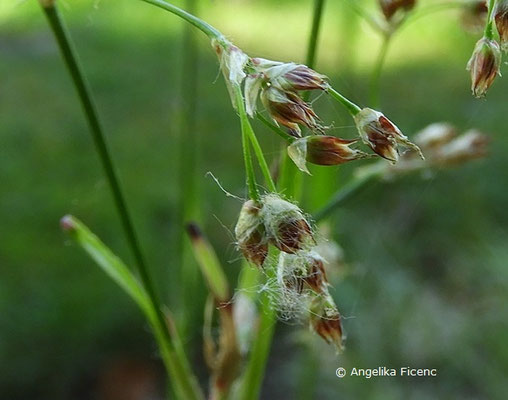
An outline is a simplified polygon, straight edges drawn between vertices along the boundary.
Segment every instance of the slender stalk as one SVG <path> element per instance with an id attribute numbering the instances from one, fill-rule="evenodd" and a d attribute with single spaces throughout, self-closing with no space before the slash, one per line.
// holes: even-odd
<path id="1" fill-rule="evenodd" d="M 346 3 L 360 16 L 365 19 L 366 22 L 371 26 L 373 30 L 380 32 L 384 32 L 386 30 L 385 29 L 376 18 L 373 17 L 369 12 L 364 9 L 364 7 L 360 6 L 358 0 L 347 0 Z"/>
<path id="2" fill-rule="evenodd" d="M 250 142 L 253 148 L 261 170 L 266 182 L 269 191 L 276 192 L 276 188 L 274 183 L 267 163 L 264 157 L 264 155 L 248 118 L 245 108 L 241 87 L 238 85 L 234 85 L 236 99 L 236 103 L 242 127 L 242 135 L 246 135 Z M 244 146 L 244 152 L 249 146 Z"/>
<path id="3" fill-rule="evenodd" d="M 180 122 L 180 126 L 178 138 L 177 170 L 179 181 L 179 202 L 177 210 L 176 238 L 175 242 L 176 248 L 174 265 L 180 268 L 180 273 L 182 285 L 177 297 L 182 302 L 179 308 L 183 311 L 179 315 L 180 331 L 185 337 L 191 329 L 190 325 L 199 312 L 200 302 L 196 300 L 196 294 L 199 287 L 199 272 L 189 244 L 182 232 L 186 223 L 190 221 L 199 221 L 199 204 L 201 196 L 199 192 L 198 169 L 200 158 L 200 144 L 199 135 L 196 130 L 196 124 L 198 100 L 198 52 L 194 29 L 191 25 L 186 23 L 184 27 L 182 46 L 181 95 L 181 105 L 177 111 Z M 197 10 L 197 0 L 187 0 L 186 5 L 188 10 L 194 14 Z M 169 270 L 169 274 L 174 274 L 174 270 Z"/>
<path id="4" fill-rule="evenodd" d="M 296 140 L 296 138 L 286 133 L 284 130 L 277 126 L 272 123 L 261 114 L 260 113 L 256 113 L 256 115 L 257 119 L 263 123 L 263 124 L 289 143 L 291 143 Z"/>
<path id="5" fill-rule="evenodd" d="M 246 181 L 249 193 L 249 198 L 258 201 L 260 200 L 260 195 L 256 184 L 256 180 L 250 150 L 250 141 L 247 133 L 248 127 L 247 127 L 245 118 L 242 117 L 242 113 L 240 113 L 240 117 L 242 138 L 242 145 L 244 161 L 246 172 Z M 240 85 L 234 85 L 236 105 L 238 110 L 243 109 L 244 103 Z"/>
<path id="6" fill-rule="evenodd" d="M 357 105 L 348 99 L 337 91 L 331 87 L 330 86 L 327 90 L 328 94 L 329 94 L 336 100 L 343 105 L 352 116 L 354 116 L 360 112 L 361 108 Z"/>
<path id="7" fill-rule="evenodd" d="M 324 6 L 325 0 L 315 0 L 314 5 L 313 20 L 311 30 L 308 43 L 306 59 L 306 65 L 310 68 L 314 67 L 315 63 L 319 33 L 321 24 Z"/>
<path id="8" fill-rule="evenodd" d="M 172 13 L 178 16 L 193 25 L 207 35 L 210 39 L 214 38 L 220 40 L 225 40 L 225 39 L 221 32 L 209 24 L 197 17 L 176 6 L 173 5 L 162 0 L 140 0 L 153 5 L 163 9 Z"/>
<path id="9" fill-rule="evenodd" d="M 496 0 L 489 0 L 488 6 L 488 10 L 487 21 L 484 32 L 484 36 L 489 39 L 492 40 L 494 35 L 492 14 L 495 6 Z"/>
<path id="10" fill-rule="evenodd" d="M 385 63 L 392 36 L 391 34 L 387 34 L 383 36 L 383 40 L 372 72 L 370 81 L 369 100 L 371 107 L 375 108 L 379 108 L 380 104 L 380 83 L 382 71 Z"/>
<path id="11" fill-rule="evenodd" d="M 68 69 L 85 113 L 96 148 L 104 169 L 128 242 L 137 262 L 138 270 L 143 286 L 147 293 L 152 313 L 150 318 L 156 338 L 159 343 L 162 356 L 170 375 L 175 381 L 175 386 L 190 399 L 198 399 L 202 397 L 189 369 L 174 365 L 168 359 L 173 351 L 171 340 L 161 308 L 160 303 L 149 275 L 129 213 L 105 138 L 92 95 L 89 87 L 81 68 L 69 34 L 57 9 L 53 0 L 40 0 L 41 5 L 58 44 L 62 56 Z M 178 360 L 184 364 L 188 360 Z"/>
<path id="12" fill-rule="evenodd" d="M 256 400 L 260 398 L 261 384 L 264 376 L 269 353 L 276 323 L 276 311 L 270 305 L 270 300 L 266 291 L 261 294 L 260 303 L 260 307 L 261 313 L 257 330 L 257 334 L 253 342 L 248 363 L 244 374 L 238 398 L 240 400 Z"/>

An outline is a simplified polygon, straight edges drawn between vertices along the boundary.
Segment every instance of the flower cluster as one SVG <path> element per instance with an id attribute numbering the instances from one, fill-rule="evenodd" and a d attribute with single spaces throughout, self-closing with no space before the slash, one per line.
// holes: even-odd
<path id="1" fill-rule="evenodd" d="M 292 318 L 304 314 L 309 319 L 311 328 L 328 342 L 333 344 L 340 350 L 343 345 L 340 315 L 334 302 L 328 291 L 328 281 L 325 269 L 325 260 L 319 255 L 310 224 L 305 216 L 297 206 L 275 194 L 267 194 L 257 203 L 251 200 L 244 203 L 235 230 L 238 246 L 248 261 L 261 268 L 265 265 L 269 243 L 280 250 L 277 271 L 274 306 L 278 308 L 283 318 Z"/>
<path id="2" fill-rule="evenodd" d="M 228 42 L 219 43 L 215 41 L 213 45 L 220 60 L 222 70 L 234 104 L 237 105 L 232 86 L 240 86 L 244 81 L 244 91 L 245 111 L 252 119 L 257 114 L 259 98 L 276 125 L 287 129 L 288 137 L 293 137 L 288 148 L 288 154 L 300 170 L 310 174 L 307 163 L 325 166 L 338 165 L 351 161 L 374 157 L 373 155 L 351 147 L 360 140 L 377 154 L 393 163 L 397 162 L 401 145 L 417 151 L 423 157 L 417 146 L 406 137 L 395 124 L 378 111 L 367 108 L 361 109 L 333 90 L 327 81 L 327 77 L 304 65 L 293 63 L 286 63 L 259 58 L 250 58 L 238 48 Z M 326 128 L 321 124 L 318 116 L 310 104 L 303 100 L 301 92 L 315 90 L 334 93 L 350 104 L 349 112 L 353 115 L 359 134 L 359 139 L 344 139 L 324 134 Z M 402 2 L 397 6 L 408 10 L 411 8 L 409 3 Z M 302 128 L 307 128 L 310 132 L 309 136 L 302 137 Z"/>
<path id="3" fill-rule="evenodd" d="M 415 141 L 426 155 L 424 161 L 419 157 L 415 151 L 410 151 L 403 154 L 396 165 L 374 165 L 359 170 L 360 174 L 365 173 L 376 168 L 380 171 L 385 178 L 391 178 L 397 174 L 419 171 L 426 171 L 435 168 L 446 168 L 464 164 L 473 160 L 485 157 L 487 154 L 487 147 L 489 140 L 488 136 L 475 129 L 471 129 L 459 135 L 456 128 L 453 125 L 443 122 L 431 124 L 419 132 L 415 136 Z"/>
<path id="4" fill-rule="evenodd" d="M 326 77 L 303 65 L 292 63 L 284 63 L 252 57 L 250 65 L 252 71 L 246 79 L 245 90 L 246 105 L 247 113 L 253 118 L 257 109 L 257 100 L 259 96 L 265 108 L 276 123 L 286 127 L 292 136 L 301 137 L 301 125 L 307 128 L 313 132 L 322 133 L 324 129 L 311 105 L 304 101 L 298 91 L 319 90 L 327 90 Z"/>

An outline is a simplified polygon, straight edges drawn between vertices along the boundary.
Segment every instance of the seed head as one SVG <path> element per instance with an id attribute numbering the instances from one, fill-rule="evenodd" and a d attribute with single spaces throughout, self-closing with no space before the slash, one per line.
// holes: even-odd
<path id="1" fill-rule="evenodd" d="M 274 194 L 270 194 L 263 197 L 260 215 L 263 220 L 267 235 L 270 240 L 277 248 L 286 253 L 293 254 L 301 249 L 307 248 L 315 244 L 310 227 L 301 210 L 295 205 L 285 200 Z"/>
<path id="2" fill-rule="evenodd" d="M 311 308 L 311 314 L 310 321 L 312 329 L 325 340 L 328 344 L 334 344 L 339 351 L 343 350 L 344 346 L 343 333 L 340 314 L 333 300 L 328 294 L 324 296 L 319 296 L 314 299 Z"/>
<path id="3" fill-rule="evenodd" d="M 436 164 L 448 166 L 460 164 L 471 160 L 481 158 L 486 156 L 488 148 L 487 147 L 489 140 L 488 136 L 474 129 L 466 132 L 445 145 L 437 151 L 434 157 Z"/>
<path id="4" fill-rule="evenodd" d="M 408 12 L 413 9 L 416 3 L 416 0 L 379 0 L 379 4 L 384 15 L 387 21 L 390 21 L 395 14 L 400 11 Z"/>
<path id="5" fill-rule="evenodd" d="M 305 290 L 310 290 L 316 293 L 323 293 L 328 286 L 328 282 L 324 265 L 324 260 L 319 254 L 314 251 L 301 251 L 295 254 L 291 254 L 281 253 L 278 269 L 278 283 L 288 289 L 293 290 L 300 294 Z"/>
<path id="6" fill-rule="evenodd" d="M 301 130 L 299 125 L 303 125 L 307 127 L 311 130 L 321 132 L 324 128 L 318 123 L 319 119 L 311 106 L 301 99 L 299 95 L 290 91 L 284 91 L 273 86 L 270 86 L 263 91 L 261 96 L 263 103 L 273 119 L 278 123 L 288 128 L 292 136 L 301 137 Z"/>
<path id="7" fill-rule="evenodd" d="M 343 164 L 349 161 L 357 160 L 372 157 L 371 155 L 349 147 L 358 141 L 358 139 L 352 140 L 341 139 L 333 136 L 316 135 L 302 138 L 295 141 L 288 147 L 288 154 L 300 170 L 310 174 L 305 163 L 308 162 L 314 164 L 326 166 Z"/>
<path id="8" fill-rule="evenodd" d="M 474 96 L 478 98 L 484 97 L 487 91 L 492 84 L 497 74 L 500 75 L 501 53 L 499 45 L 496 41 L 484 37 L 478 41 L 471 57 L 467 65 L 467 69 L 470 71 L 472 83 L 471 89 Z"/>
<path id="9" fill-rule="evenodd" d="M 266 237 L 263 222 L 263 220 L 260 215 L 260 206 L 251 199 L 243 204 L 235 230 L 235 234 L 239 249 L 240 249 L 247 260 L 259 267 L 262 267 L 268 253 L 268 241 Z"/>
<path id="10" fill-rule="evenodd" d="M 359 132 L 360 136 L 364 143 L 371 147 L 374 152 L 393 163 L 397 162 L 399 155 L 397 145 L 403 145 L 417 152 L 423 160 L 424 157 L 419 147 L 413 143 L 400 131 L 398 127 L 394 124 L 381 113 L 369 108 L 364 108 L 354 117 L 357 128 Z"/>
<path id="11" fill-rule="evenodd" d="M 451 141 L 457 134 L 456 128 L 452 125 L 443 121 L 438 123 L 434 123 L 429 125 L 415 135 L 414 138 L 416 144 L 425 150 L 437 148 Z"/>
<path id="12" fill-rule="evenodd" d="M 499 33 L 501 46 L 503 50 L 508 52 L 508 0 L 498 0 L 495 8 L 493 14 L 498 33 Z"/>

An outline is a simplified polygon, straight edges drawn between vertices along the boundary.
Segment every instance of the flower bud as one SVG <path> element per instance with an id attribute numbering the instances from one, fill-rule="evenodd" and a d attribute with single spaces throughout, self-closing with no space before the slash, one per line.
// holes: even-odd
<path id="1" fill-rule="evenodd" d="M 422 159 L 424 158 L 419 147 L 413 143 L 400 131 L 398 127 L 394 124 L 381 113 L 369 108 L 364 108 L 354 117 L 357 128 L 364 143 L 371 147 L 374 152 L 393 163 L 397 162 L 399 153 L 397 147 L 400 144 L 408 147 L 417 152 Z"/>
<path id="2" fill-rule="evenodd" d="M 371 155 L 349 147 L 358 141 L 357 139 L 349 140 L 339 138 L 332 136 L 315 135 L 302 138 L 295 141 L 287 148 L 288 154 L 300 170 L 309 174 L 306 164 L 307 161 L 313 164 L 326 166 L 343 164 L 349 161 L 357 160 L 371 157 Z"/>
<path id="3" fill-rule="evenodd" d="M 318 117 L 313 110 L 310 105 L 303 101 L 297 94 L 290 91 L 283 91 L 272 86 L 264 90 L 261 96 L 263 103 L 273 119 L 278 123 L 288 128 L 292 136 L 301 137 L 301 130 L 299 125 L 303 125 L 307 127 L 311 130 L 320 132 L 324 129 L 318 123 Z"/>
<path id="4" fill-rule="evenodd" d="M 416 0 L 379 0 L 379 4 L 384 15 L 387 21 L 390 21 L 395 14 L 400 11 L 404 11 L 407 12 L 413 9 L 416 3 Z"/>
<path id="5" fill-rule="evenodd" d="M 281 253 L 278 269 L 278 280 L 280 284 L 289 289 L 294 290 L 300 294 L 306 289 L 311 290 L 317 293 L 321 293 L 326 290 L 328 282 L 324 265 L 324 260 L 319 254 L 314 251 L 301 251 L 295 254 L 291 254 Z"/>
<path id="6" fill-rule="evenodd" d="M 312 329 L 325 340 L 328 344 L 334 344 L 339 351 L 343 350 L 344 346 L 343 333 L 340 314 L 333 300 L 328 294 L 324 296 L 315 297 L 311 306 L 311 314 L 310 321 Z"/>
<path id="7" fill-rule="evenodd" d="M 495 8 L 493 14 L 498 33 L 499 33 L 501 46 L 504 51 L 508 51 L 508 0 L 498 0 Z"/>
<path id="8" fill-rule="evenodd" d="M 427 149 L 431 149 L 439 147 L 451 141 L 457 134 L 457 132 L 454 126 L 448 123 L 441 122 L 439 123 L 434 123 L 429 125 L 419 132 L 414 136 L 415 143 L 422 148 Z"/>
<path id="9" fill-rule="evenodd" d="M 270 194 L 263 197 L 260 215 L 263 220 L 267 235 L 272 243 L 280 250 L 286 253 L 293 254 L 300 249 L 307 248 L 314 244 L 314 241 L 309 223 L 306 220 L 301 210 L 295 205 L 285 200 L 274 194 Z"/>
<path id="10" fill-rule="evenodd" d="M 471 73 L 472 84 L 471 89 L 475 97 L 479 98 L 484 96 L 498 74 L 500 75 L 501 53 L 499 45 L 496 41 L 484 37 L 478 41 L 473 52 L 472 56 L 467 64 L 467 68 Z"/>
<path id="11" fill-rule="evenodd" d="M 476 130 L 469 130 L 444 146 L 436 152 L 435 159 L 436 164 L 449 166 L 463 163 L 468 161 L 486 156 L 487 152 L 487 145 L 490 139 L 486 135 Z"/>
<path id="12" fill-rule="evenodd" d="M 235 230 L 235 234 L 239 249 L 240 249 L 247 260 L 261 268 L 268 254 L 268 241 L 266 237 L 263 222 L 263 220 L 260 215 L 260 208 L 252 199 L 243 204 Z"/>

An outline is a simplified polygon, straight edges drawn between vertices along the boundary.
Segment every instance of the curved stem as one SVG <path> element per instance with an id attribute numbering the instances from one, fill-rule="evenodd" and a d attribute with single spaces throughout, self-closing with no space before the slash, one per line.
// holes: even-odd
<path id="1" fill-rule="evenodd" d="M 234 85 L 236 106 L 240 113 L 240 117 L 242 138 L 242 145 L 244 161 L 246 172 L 246 181 L 249 193 L 249 198 L 259 202 L 260 199 L 260 195 L 257 187 L 250 149 L 249 137 L 247 132 L 249 123 L 245 112 L 244 103 L 240 85 Z M 243 114 L 245 114 L 245 119 L 243 115 Z"/>
<path id="2" fill-rule="evenodd" d="M 242 127 L 242 133 L 245 133 L 247 137 L 248 137 L 253 148 L 261 170 L 266 182 L 269 191 L 276 192 L 276 187 L 274 183 L 267 163 L 264 157 L 263 152 L 260 146 L 249 120 L 246 112 L 240 85 L 234 85 L 236 99 L 236 103 L 239 114 Z"/>
<path id="3" fill-rule="evenodd" d="M 391 40 L 392 35 L 385 35 L 379 51 L 377 59 L 372 72 L 370 83 L 369 103 L 371 107 L 375 108 L 379 108 L 380 104 L 380 83 L 382 71 L 385 63 L 387 54 Z"/>
<path id="4" fill-rule="evenodd" d="M 211 39 L 225 40 L 225 39 L 221 32 L 209 24 L 197 17 L 176 6 L 173 5 L 162 0 L 140 0 L 153 5 L 163 9 L 172 13 L 176 15 L 185 20 L 199 29 L 204 33 Z"/>
<path id="5" fill-rule="evenodd" d="M 323 11 L 325 0 L 315 0 L 314 6 L 313 19 L 311 30 L 308 43 L 306 59 L 306 64 L 309 68 L 313 68 L 315 64 L 316 53 L 317 49 L 317 45 L 319 34 L 322 18 Z"/>
<path id="6" fill-rule="evenodd" d="M 359 15 L 364 18 L 367 23 L 373 28 L 373 30 L 383 33 L 385 32 L 385 30 L 376 19 L 370 13 L 365 10 L 362 6 L 358 5 L 358 0 L 348 0 L 346 1 L 353 10 Z"/>
<path id="7" fill-rule="evenodd" d="M 190 24 L 184 23 L 182 35 L 181 64 L 180 104 L 175 115 L 181 123 L 177 125 L 178 143 L 176 157 L 178 161 L 177 168 L 179 189 L 178 194 L 178 205 L 176 211 L 174 265 L 178 268 L 181 279 L 181 290 L 176 291 L 178 298 L 174 299 L 184 311 L 179 316 L 179 331 L 184 337 L 188 337 L 193 328 L 191 325 L 200 311 L 198 309 L 200 305 L 195 299 L 196 291 L 200 289 L 199 270 L 192 255 L 190 244 L 182 232 L 186 222 L 200 220 L 200 205 L 201 197 L 198 172 L 201 155 L 201 143 L 200 136 L 196 130 L 199 93 L 199 53 L 196 39 L 197 33 Z M 185 0 L 186 8 L 194 14 L 197 10 L 197 0 Z M 174 277 L 175 271 L 168 268 L 167 273 Z"/>
<path id="8" fill-rule="evenodd" d="M 340 93 L 330 86 L 327 90 L 327 93 L 344 106 L 351 115 L 354 116 L 358 114 L 361 110 L 361 108 L 357 105 L 348 99 Z"/>
<path id="9" fill-rule="evenodd" d="M 82 104 L 98 154 L 103 166 L 107 180 L 112 192 L 116 208 L 117 208 L 128 243 L 135 257 L 140 278 L 147 293 L 153 314 L 151 320 L 155 335 L 160 345 L 160 349 L 169 374 L 175 381 L 175 385 L 181 393 L 185 393 L 189 399 L 198 399 L 202 398 L 194 378 L 189 368 L 185 367 L 187 359 L 176 360 L 183 364 L 176 367 L 173 355 L 174 351 L 169 332 L 166 328 L 166 322 L 161 309 L 159 301 L 145 263 L 121 187 L 113 163 L 88 83 L 82 71 L 67 30 L 53 1 L 46 1 L 40 0 L 41 5 L 58 44 L 60 51 Z M 169 356 L 170 362 L 166 362 Z"/>
<path id="10" fill-rule="evenodd" d="M 492 41 L 493 37 L 493 21 L 492 14 L 495 6 L 496 0 L 489 0 L 488 7 L 488 11 L 487 20 L 484 32 L 484 36 Z"/>
<path id="11" fill-rule="evenodd" d="M 260 113 L 256 113 L 256 115 L 257 119 L 263 123 L 263 124 L 289 143 L 295 142 L 296 138 L 286 133 L 284 130 L 277 126 L 272 123 L 261 114 Z"/>

